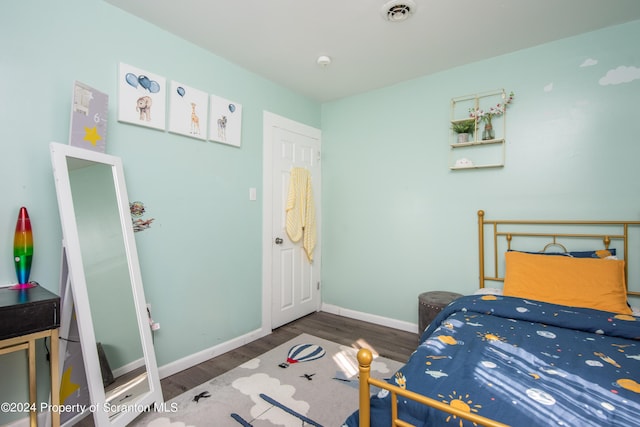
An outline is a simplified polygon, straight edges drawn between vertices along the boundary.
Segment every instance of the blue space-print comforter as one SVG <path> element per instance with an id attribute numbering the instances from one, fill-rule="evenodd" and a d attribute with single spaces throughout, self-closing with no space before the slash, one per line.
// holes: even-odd
<path id="1" fill-rule="evenodd" d="M 510 297 L 490 295 L 464 296 L 446 307 L 423 333 L 418 347 L 407 363 L 388 381 L 455 407 L 514 426 L 626 426 L 640 425 L 640 318 L 594 310 L 556 305 Z M 417 426 L 445 426 L 452 427 L 473 426 L 471 422 L 399 397 L 398 410 L 400 418 Z M 390 426 L 389 395 L 384 391 L 371 398 L 371 426 Z M 357 411 L 346 422 L 346 426 L 358 426 Z"/>

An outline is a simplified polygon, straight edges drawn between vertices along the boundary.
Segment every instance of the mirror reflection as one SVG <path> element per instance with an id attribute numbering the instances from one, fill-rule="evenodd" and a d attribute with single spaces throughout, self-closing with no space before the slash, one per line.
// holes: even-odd
<path id="1" fill-rule="evenodd" d="M 112 169 L 110 165 L 69 157 L 67 161 L 70 185 L 91 313 L 107 401 L 117 404 L 132 400 L 149 389 L 144 362 L 142 345 L 138 328 L 124 239 L 122 234 L 119 209 Z"/>
<path id="2" fill-rule="evenodd" d="M 64 425 L 91 425 L 90 418 L 98 426 L 122 427 L 128 425 L 143 411 L 152 409 L 163 401 L 138 259 L 122 163 L 120 158 L 74 146 L 50 143 L 52 162 L 64 239 L 64 252 L 61 282 L 66 295 L 73 295 L 73 301 L 64 298 L 61 310 L 61 330 L 68 334 L 77 333 L 81 348 L 61 346 L 62 375 L 61 398 L 63 404 L 77 404 L 84 412 L 73 414 L 60 414 Z M 85 373 L 79 374 L 79 365 L 84 368 Z M 68 283 L 63 272 L 68 270 Z M 88 407 L 92 408 L 90 417 Z"/>

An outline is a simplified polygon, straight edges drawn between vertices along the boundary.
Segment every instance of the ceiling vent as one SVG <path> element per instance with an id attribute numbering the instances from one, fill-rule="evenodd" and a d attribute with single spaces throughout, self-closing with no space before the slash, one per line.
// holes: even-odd
<path id="1" fill-rule="evenodd" d="M 416 10 L 416 4 L 411 0 L 392 0 L 384 5 L 381 10 L 382 15 L 385 20 L 392 22 L 400 22 L 405 20 L 409 18 Z"/>

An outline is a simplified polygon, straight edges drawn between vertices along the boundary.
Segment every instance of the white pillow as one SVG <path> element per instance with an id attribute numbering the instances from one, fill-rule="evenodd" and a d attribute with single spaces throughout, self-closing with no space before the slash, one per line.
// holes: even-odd
<path id="1" fill-rule="evenodd" d="M 490 288 L 484 287 L 486 288 L 481 288 L 474 292 L 474 295 L 501 295 L 504 293 L 503 292 L 502 288 Z"/>

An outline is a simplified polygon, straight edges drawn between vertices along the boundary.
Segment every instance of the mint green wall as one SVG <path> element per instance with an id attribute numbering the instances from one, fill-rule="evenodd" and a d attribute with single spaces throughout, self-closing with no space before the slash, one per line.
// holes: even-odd
<path id="1" fill-rule="evenodd" d="M 609 71 L 623 65 L 640 68 L 640 55 L 635 42 L 640 36 L 640 22 L 615 27 L 458 68 L 320 106 L 98 0 L 25 0 L 5 6 L 0 16 L 0 38 L 3 42 L 0 58 L 0 190 L 4 203 L 0 216 L 0 284 L 15 281 L 12 259 L 13 230 L 20 205 L 27 206 L 33 223 L 35 250 L 32 279 L 57 292 L 61 233 L 49 156 L 48 142 L 68 140 L 71 88 L 77 79 L 111 95 L 107 151 L 123 158 L 130 199 L 144 201 L 153 227 L 136 235 L 146 294 L 161 328 L 154 341 L 161 366 L 260 327 L 261 247 L 262 111 L 267 110 L 323 130 L 323 283 L 324 301 L 341 307 L 416 323 L 418 293 L 439 288 L 470 293 L 477 284 L 475 211 L 485 209 L 490 217 L 638 218 L 640 144 L 635 129 L 617 126 L 639 121 L 640 80 L 604 87 L 597 82 Z M 117 63 L 123 62 L 243 104 L 242 149 L 235 148 L 117 122 Z M 507 164 L 503 169 L 453 172 L 448 169 L 449 101 L 453 97 L 502 87 L 516 92 L 515 102 L 508 112 Z M 24 356 L 16 354 L 0 358 L 0 401 L 23 401 L 26 396 Z M 258 187 L 258 202 L 248 201 L 248 187 Z M 40 379 L 39 398 L 46 400 L 46 379 Z M 0 414 L 0 425 L 22 414 Z M 588 58 L 597 60 L 596 66 L 580 67 Z M 41 372 L 47 372 L 43 356 L 39 358 Z"/>
<path id="2" fill-rule="evenodd" d="M 146 295 L 153 308 L 154 319 L 162 325 L 155 335 L 156 355 L 161 366 L 259 328 L 261 324 L 262 119 L 263 109 L 315 127 L 320 127 L 320 105 L 199 48 L 99 0 L 24 0 L 3 4 L 0 16 L 0 118 L 0 193 L 3 203 L 0 212 L 0 284 L 15 283 L 13 260 L 13 235 L 19 207 L 27 206 L 33 225 L 35 251 L 31 278 L 57 293 L 60 269 L 61 229 L 49 153 L 49 141 L 67 143 L 73 81 L 78 80 L 110 95 L 107 152 L 123 159 L 130 199 L 145 202 L 148 217 L 156 218 L 150 229 L 136 235 Z M 120 61 L 196 88 L 234 101 L 243 105 L 242 148 L 238 148 L 117 122 L 117 75 Z M 25 401 L 27 396 L 25 355 L 17 354 L 0 357 L 0 401 Z M 46 401 L 46 375 L 40 375 L 39 398 Z M 24 414 L 0 414 L 1 425 Z M 249 187 L 258 188 L 258 201 L 249 201 Z M 47 372 L 45 357 L 38 357 L 40 372 Z"/>
<path id="3" fill-rule="evenodd" d="M 485 209 L 489 218 L 547 218 L 640 219 L 640 145 L 636 123 L 640 122 L 638 103 L 640 99 L 640 21 L 532 48 L 323 105 L 322 112 L 323 149 L 326 159 L 323 172 L 323 301 L 340 307 L 416 323 L 418 293 L 430 290 L 450 290 L 468 294 L 478 287 L 476 210 Z M 499 88 L 515 92 L 514 104 L 508 108 L 506 164 L 502 169 L 449 171 L 449 137 L 450 99 L 455 97 Z M 619 66 L 634 67 L 635 79 L 627 83 L 599 85 L 600 78 Z M 598 61 L 594 66 L 580 66 L 589 59 Z"/>

